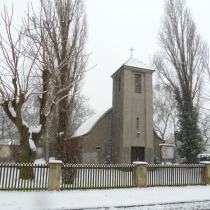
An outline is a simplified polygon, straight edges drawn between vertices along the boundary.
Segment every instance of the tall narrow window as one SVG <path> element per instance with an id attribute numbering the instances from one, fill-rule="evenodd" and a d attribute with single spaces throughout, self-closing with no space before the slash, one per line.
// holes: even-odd
<path id="1" fill-rule="evenodd" d="M 119 76 L 118 79 L 118 93 L 120 93 L 121 89 L 121 76 Z"/>
<path id="2" fill-rule="evenodd" d="M 141 74 L 135 74 L 135 92 L 141 92 Z"/>
<path id="3" fill-rule="evenodd" d="M 139 117 L 137 117 L 136 120 L 136 128 L 139 129 Z"/>

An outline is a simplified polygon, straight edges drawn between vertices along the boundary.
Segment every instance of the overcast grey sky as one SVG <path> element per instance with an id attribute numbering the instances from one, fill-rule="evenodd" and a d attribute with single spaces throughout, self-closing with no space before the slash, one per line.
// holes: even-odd
<path id="1" fill-rule="evenodd" d="M 132 56 L 149 65 L 154 52 L 158 50 L 157 33 L 160 26 L 160 21 L 164 11 L 163 10 L 164 0 L 85 0 L 88 17 L 89 31 L 89 40 L 87 44 L 87 49 L 93 53 L 90 58 L 90 65 L 98 64 L 92 71 L 87 74 L 84 92 L 91 98 L 90 101 L 91 106 L 96 110 L 100 110 L 112 105 L 112 80 L 110 76 L 130 57 L 130 52 L 129 50 L 132 46 L 135 50 Z M 210 0 L 188 0 L 187 3 L 191 9 L 199 31 L 203 38 L 210 44 Z"/>
<path id="2" fill-rule="evenodd" d="M 150 58 L 153 56 L 154 52 L 158 50 L 157 33 L 160 26 L 160 20 L 163 13 L 164 0 L 85 0 L 88 26 L 89 30 L 88 35 L 88 39 L 86 49 L 87 53 L 92 53 L 89 62 L 89 68 L 97 66 L 86 74 L 85 82 L 83 92 L 90 100 L 89 101 L 90 106 L 97 112 L 112 106 L 112 80 L 110 76 L 130 57 L 130 52 L 129 50 L 132 46 L 135 50 L 132 56 L 148 65 L 150 64 Z M 188 0 L 187 5 L 191 8 L 198 30 L 203 38 L 210 44 L 210 0 Z M 22 15 L 24 15 L 23 10 L 27 8 L 27 4 L 28 0 L 0 0 L 0 11 L 3 12 L 3 5 L 6 4 L 9 8 L 14 1 L 14 15 L 16 23 L 20 23 Z M 39 0 L 33 0 L 33 5 L 37 6 Z M 2 26 L 0 26 L 0 30 L 2 30 Z"/>

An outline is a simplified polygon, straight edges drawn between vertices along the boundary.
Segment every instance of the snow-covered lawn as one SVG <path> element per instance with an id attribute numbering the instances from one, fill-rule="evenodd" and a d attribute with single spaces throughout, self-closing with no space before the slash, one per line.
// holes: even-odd
<path id="1" fill-rule="evenodd" d="M 83 209 L 87 208 L 92 209 L 94 208 L 105 209 L 105 207 L 110 207 L 110 209 L 117 209 L 117 207 L 122 207 L 128 209 L 198 209 L 210 209 L 210 186 L 189 186 L 185 187 L 155 187 L 126 189 L 104 190 L 75 191 L 47 192 L 4 192 L 0 191 L 0 210 L 10 210 L 53 209 Z M 179 205 L 174 204 L 178 202 L 187 202 L 189 203 Z M 192 203 L 196 201 L 205 201 L 203 202 L 194 204 Z M 163 205 L 156 205 L 154 204 L 165 204 Z"/>

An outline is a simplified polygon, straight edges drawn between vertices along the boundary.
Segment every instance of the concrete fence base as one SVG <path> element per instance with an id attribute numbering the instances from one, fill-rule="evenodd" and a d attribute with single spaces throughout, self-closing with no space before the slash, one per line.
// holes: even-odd
<path id="1" fill-rule="evenodd" d="M 61 172 L 61 168 L 63 163 L 61 162 L 63 161 L 57 160 L 51 160 L 49 163 L 49 169 L 48 186 L 48 191 L 55 191 L 53 190 L 59 191 L 60 189 Z"/>
<path id="2" fill-rule="evenodd" d="M 206 177 L 205 183 L 208 185 L 210 185 L 210 161 L 202 161 L 199 163 L 204 164 L 206 165 L 205 174 L 205 179 Z"/>
<path id="3" fill-rule="evenodd" d="M 135 178 L 135 182 L 138 188 L 146 188 L 147 186 L 147 162 L 136 161 L 132 163 L 135 165 L 136 165 L 136 171 L 134 176 Z"/>

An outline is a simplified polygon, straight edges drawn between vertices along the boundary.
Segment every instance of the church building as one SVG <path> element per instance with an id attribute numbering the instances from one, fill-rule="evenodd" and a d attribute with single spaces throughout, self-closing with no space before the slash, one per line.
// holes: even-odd
<path id="1" fill-rule="evenodd" d="M 154 70 L 131 56 L 112 76 L 113 82 L 113 94 L 112 107 L 102 113 L 97 114 L 93 116 L 78 128 L 78 129 L 72 138 L 79 140 L 82 145 L 83 150 L 82 153 L 82 163 L 90 163 L 88 164 L 100 163 L 127 164 L 137 160 L 152 163 L 154 162 L 154 156 L 159 157 L 160 153 L 159 144 L 164 143 L 164 141 L 157 136 L 153 128 L 153 94 L 152 77 Z"/>

